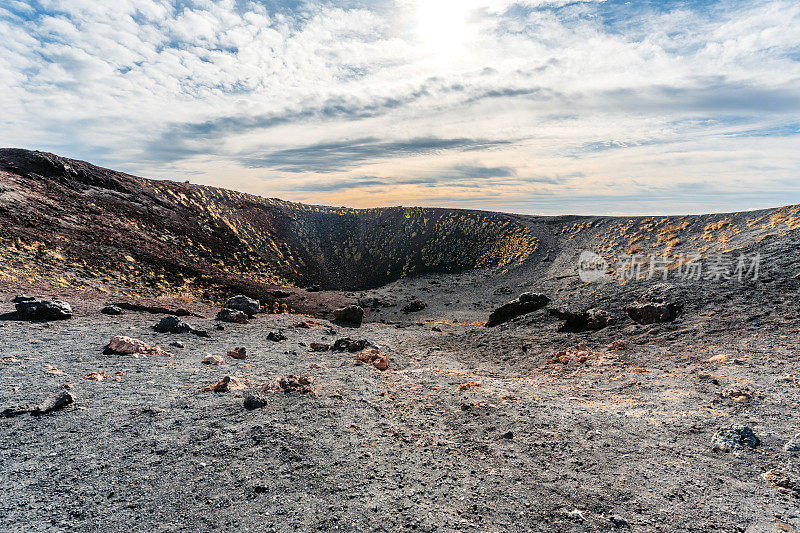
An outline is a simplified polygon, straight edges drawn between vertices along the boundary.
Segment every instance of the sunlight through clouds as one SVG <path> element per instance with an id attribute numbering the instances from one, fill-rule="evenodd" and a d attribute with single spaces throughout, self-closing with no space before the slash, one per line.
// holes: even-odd
<path id="1" fill-rule="evenodd" d="M 687 193 L 700 187 L 710 192 L 703 210 L 720 211 L 800 201 L 798 127 L 800 120 L 800 6 L 791 1 L 653 2 L 530 0 L 261 2 L 225 0 L 121 0 L 113 5 L 83 0 L 8 1 L 0 9 L 0 99 L 5 105 L 0 121 L 1 145 L 47 150 L 152 177 L 185 179 L 299 201 L 365 206 L 406 204 L 462 206 L 530 212 L 651 212 L 647 195 L 659 195 L 658 210 L 674 212 L 699 209 Z"/>

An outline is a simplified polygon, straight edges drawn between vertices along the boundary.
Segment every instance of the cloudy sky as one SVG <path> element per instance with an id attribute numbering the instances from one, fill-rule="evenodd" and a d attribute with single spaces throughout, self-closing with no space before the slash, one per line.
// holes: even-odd
<path id="1" fill-rule="evenodd" d="M 303 202 L 364 207 L 384 205 L 436 205 L 538 213 L 671 213 L 734 210 L 800 203 L 800 4 L 795 0 L 668 1 L 460 0 L 293 1 L 289 0 L 3 0 L 0 11 L 0 145 L 41 149 L 144 176 L 186 180 Z"/>

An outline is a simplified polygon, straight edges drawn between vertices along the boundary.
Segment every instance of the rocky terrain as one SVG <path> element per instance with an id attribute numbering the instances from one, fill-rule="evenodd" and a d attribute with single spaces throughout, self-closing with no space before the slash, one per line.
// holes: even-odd
<path id="1" fill-rule="evenodd" d="M 145 180 L 44 153 L 3 149 L 0 161 L 0 464 L 5 486 L 0 495 L 0 525 L 4 531 L 115 531 L 135 526 L 158 531 L 193 530 L 651 531 L 800 532 L 800 376 L 797 357 L 800 207 L 792 206 L 757 212 L 671 217 L 540 217 L 439 209 L 399 208 L 356 210 L 301 205 L 200 186 Z"/>

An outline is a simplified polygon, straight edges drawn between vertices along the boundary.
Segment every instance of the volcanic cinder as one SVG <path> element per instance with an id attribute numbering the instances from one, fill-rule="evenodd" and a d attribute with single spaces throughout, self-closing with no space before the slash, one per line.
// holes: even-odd
<path id="1" fill-rule="evenodd" d="M 42 152 L 0 150 L 0 471 L 6 484 L 0 494 L 1 530 L 116 531 L 132 527 L 158 531 L 191 530 L 654 531 L 800 531 L 800 457 L 793 443 L 800 438 L 797 299 L 800 208 L 793 206 L 755 212 L 665 217 L 541 217 L 449 209 L 395 208 L 361 210 L 303 205 L 204 186 L 143 179 Z M 19 295 L 69 304 L 72 316 L 57 321 L 19 315 L 12 300 Z M 254 299 L 263 311 L 235 322 L 215 318 L 231 296 Z M 362 323 L 336 321 L 333 312 L 351 305 L 364 310 Z M 485 327 L 490 314 L 507 304 L 531 302 L 538 304 L 503 314 L 495 327 Z M 142 350 L 112 351 L 108 342 L 119 335 Z M 581 254 L 592 253 L 593 275 L 580 271 Z M 153 329 L 167 315 L 177 327 Z"/>

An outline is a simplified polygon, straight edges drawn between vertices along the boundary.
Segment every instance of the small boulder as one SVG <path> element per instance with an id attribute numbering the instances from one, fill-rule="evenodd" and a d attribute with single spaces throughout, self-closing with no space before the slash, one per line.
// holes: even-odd
<path id="1" fill-rule="evenodd" d="M 217 314 L 216 319 L 225 322 L 243 324 L 248 324 L 248 315 L 241 311 L 233 309 L 227 308 L 222 308 Z"/>
<path id="2" fill-rule="evenodd" d="M 75 402 L 74 396 L 68 391 L 62 391 L 49 397 L 43 402 L 35 407 L 31 412 L 32 415 L 36 416 L 54 411 L 62 408 Z"/>
<path id="3" fill-rule="evenodd" d="M 336 351 L 347 351 L 353 353 L 363 350 L 370 344 L 366 339 L 358 340 L 354 340 L 348 337 L 336 339 L 331 350 Z"/>
<path id="4" fill-rule="evenodd" d="M 260 312 L 260 306 L 259 302 L 244 295 L 238 295 L 227 300 L 225 308 L 241 311 L 246 314 L 252 316 Z"/>
<path id="5" fill-rule="evenodd" d="M 330 345 L 326 343 L 315 342 L 311 342 L 313 343 L 310 343 L 310 349 L 315 352 L 318 352 L 327 351 L 330 349 Z"/>
<path id="6" fill-rule="evenodd" d="M 157 346 L 152 346 L 140 340 L 124 336 L 113 336 L 106 348 L 108 352 L 121 355 L 133 355 L 137 354 L 173 356 L 174 355 L 163 350 Z"/>
<path id="7" fill-rule="evenodd" d="M 356 305 L 351 305 L 346 307 L 340 308 L 333 311 L 334 318 L 338 321 L 358 325 L 362 323 L 364 315 L 364 309 Z"/>
<path id="8" fill-rule="evenodd" d="M 316 391 L 312 386 L 313 378 L 305 376 L 294 375 L 280 376 L 274 381 L 263 386 L 261 392 L 276 392 L 281 391 L 285 393 L 297 392 L 303 394 L 310 394 L 317 395 Z"/>
<path id="9" fill-rule="evenodd" d="M 103 307 L 100 311 L 102 314 L 115 316 L 123 314 L 122 313 L 122 309 L 116 306 L 112 305 L 110 305 Z"/>
<path id="10" fill-rule="evenodd" d="M 238 347 L 234 349 L 227 352 L 227 355 L 236 359 L 242 360 L 247 359 L 247 352 L 245 347 Z"/>
<path id="11" fill-rule="evenodd" d="M 286 340 L 287 338 L 283 333 L 279 331 L 277 332 L 271 331 L 267 336 L 267 340 L 269 340 L 273 342 L 280 342 Z"/>
<path id="12" fill-rule="evenodd" d="M 673 321 L 678 316 L 682 309 L 683 305 L 674 296 L 674 286 L 667 284 L 661 283 L 655 285 L 640 295 L 636 301 L 624 308 L 629 317 L 635 321 L 642 324 L 647 324 L 667 322 Z"/>
<path id="13" fill-rule="evenodd" d="M 18 315 L 22 320 L 62 320 L 71 318 L 73 313 L 71 306 L 67 303 L 60 300 L 48 300 L 26 299 L 15 303 L 15 307 Z M 18 296 L 15 300 L 22 297 Z"/>
<path id="14" fill-rule="evenodd" d="M 754 448 L 760 444 L 760 440 L 758 438 L 749 427 L 742 425 L 736 425 L 720 429 L 712 438 L 711 442 L 713 450 L 723 452 L 730 452 L 742 448 Z"/>
<path id="15" fill-rule="evenodd" d="M 18 295 L 12 299 L 12 303 L 17 304 L 19 303 L 35 301 L 37 299 L 34 297 L 23 294 L 19 294 L 21 295 Z"/>
<path id="16" fill-rule="evenodd" d="M 262 408 L 269 404 L 269 399 L 264 395 L 253 391 L 249 391 L 245 396 L 243 403 L 245 409 L 249 410 L 253 410 L 257 409 Z"/>
<path id="17" fill-rule="evenodd" d="M 224 365 L 224 361 L 221 357 L 214 355 L 208 354 L 202 361 L 202 363 L 212 366 L 219 366 Z"/>
<path id="18" fill-rule="evenodd" d="M 519 316 L 535 311 L 544 307 L 551 301 L 547 296 L 541 294 L 528 292 L 521 295 L 516 299 L 501 306 L 491 313 L 486 324 L 487 327 L 493 327 L 508 321 Z"/>
<path id="19" fill-rule="evenodd" d="M 384 371 L 388 368 L 389 364 L 388 354 L 380 352 L 380 351 L 374 348 L 367 348 L 358 353 L 355 358 L 355 362 L 370 364 L 379 370 Z"/>
<path id="20" fill-rule="evenodd" d="M 239 379 L 229 376 L 225 376 L 216 383 L 200 389 L 200 392 L 229 392 L 238 390 L 242 390 L 248 388 Z"/>
<path id="21" fill-rule="evenodd" d="M 428 306 L 424 301 L 416 300 L 409 303 L 400 310 L 405 314 L 417 312 L 424 310 Z"/>
<path id="22" fill-rule="evenodd" d="M 208 333 L 205 331 L 196 329 L 191 326 L 177 317 L 172 315 L 170 315 L 161 319 L 153 328 L 156 332 L 165 333 L 191 333 L 203 337 L 208 337 Z"/>
<path id="23" fill-rule="evenodd" d="M 549 314 L 554 317 L 566 321 L 559 329 L 559 331 L 574 332 L 597 331 L 606 327 L 613 322 L 613 317 L 609 312 L 601 309 L 592 308 L 582 312 L 574 312 L 567 310 L 550 309 Z"/>

